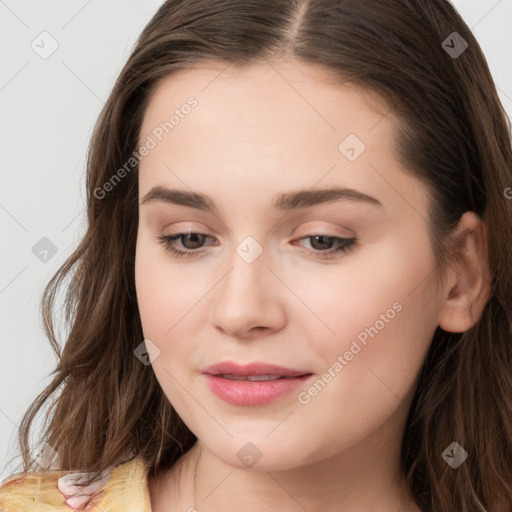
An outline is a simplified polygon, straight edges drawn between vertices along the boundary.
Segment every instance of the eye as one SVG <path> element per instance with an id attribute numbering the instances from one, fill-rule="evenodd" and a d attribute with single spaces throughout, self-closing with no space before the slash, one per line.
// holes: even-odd
<path id="1" fill-rule="evenodd" d="M 178 233 L 170 235 L 157 236 L 158 241 L 163 245 L 166 250 L 178 257 L 193 257 L 205 251 L 202 247 L 206 239 L 212 238 L 206 234 L 196 232 Z M 315 257 L 326 258 L 332 258 L 347 253 L 355 248 L 357 240 L 355 237 L 349 238 L 319 234 L 313 234 L 301 238 L 298 240 L 312 240 L 311 247 L 315 250 L 310 250 L 306 248 L 309 254 Z M 177 246 L 178 240 L 181 244 L 181 248 Z"/>
<path id="2" fill-rule="evenodd" d="M 195 232 L 191 232 L 187 233 L 179 233 L 172 235 L 163 235 L 157 237 L 159 241 L 164 247 L 166 250 L 179 257 L 192 257 L 203 251 L 194 250 L 200 248 L 205 238 L 210 238 L 208 235 Z M 176 243 L 179 239 L 185 248 L 185 250 L 176 247 Z"/>
<path id="3" fill-rule="evenodd" d="M 318 234 L 319 235 L 308 235 L 298 240 L 310 240 L 310 245 L 316 250 L 312 251 L 308 250 L 309 254 L 316 257 L 325 258 L 333 258 L 347 253 L 355 249 L 357 240 L 356 237 L 348 238 Z"/>

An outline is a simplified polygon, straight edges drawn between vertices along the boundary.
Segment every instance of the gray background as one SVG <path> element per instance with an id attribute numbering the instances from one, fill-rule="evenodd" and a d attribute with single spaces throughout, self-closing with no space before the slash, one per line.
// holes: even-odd
<path id="1" fill-rule="evenodd" d="M 0 72 L 0 168 L 2 184 L 0 188 L 0 224 L 2 231 L 0 274 L 1 341 L 0 380 L 0 481 L 12 473 L 19 460 L 6 464 L 17 452 L 16 429 L 26 408 L 51 380 L 49 376 L 56 362 L 42 328 L 39 303 L 44 286 L 74 248 L 85 230 L 85 157 L 93 125 L 139 33 L 161 3 L 157 1 L 48 0 L 44 2 L 16 0 L 0 0 L 0 41 L 2 50 Z M 473 31 L 486 55 L 504 106 L 512 117 L 512 0 L 460 0 L 453 2 Z M 57 249 L 53 257 L 51 249 L 43 262 L 33 252 L 33 247 L 46 236 Z M 48 58 L 41 58 L 32 45 L 40 52 L 48 51 L 53 43 L 59 46 Z M 46 31 L 52 36 L 39 36 Z"/>

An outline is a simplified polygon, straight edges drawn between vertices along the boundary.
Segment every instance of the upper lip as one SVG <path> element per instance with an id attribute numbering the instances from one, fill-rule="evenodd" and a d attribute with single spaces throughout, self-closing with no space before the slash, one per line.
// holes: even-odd
<path id="1" fill-rule="evenodd" d="M 311 372 L 287 368 L 263 362 L 253 362 L 243 365 L 241 365 L 231 361 L 226 361 L 211 365 L 203 369 L 203 373 L 212 375 L 231 374 L 238 376 L 247 376 L 268 375 L 290 377 L 295 377 L 312 374 Z"/>

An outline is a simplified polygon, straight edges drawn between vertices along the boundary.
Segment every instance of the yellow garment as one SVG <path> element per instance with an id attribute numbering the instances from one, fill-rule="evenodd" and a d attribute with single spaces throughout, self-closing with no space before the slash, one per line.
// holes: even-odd
<path id="1" fill-rule="evenodd" d="M 59 488 L 59 479 L 64 476 L 75 474 L 77 472 L 52 470 L 39 472 L 19 473 L 11 476 L 4 480 L 0 486 L 0 512 L 68 512 L 79 509 L 66 504 L 66 497 Z M 140 456 L 136 456 L 130 460 L 119 465 L 108 471 L 108 480 L 96 493 L 91 496 L 88 506 L 82 505 L 81 509 L 89 512 L 151 512 L 151 506 L 147 481 L 146 469 Z"/>

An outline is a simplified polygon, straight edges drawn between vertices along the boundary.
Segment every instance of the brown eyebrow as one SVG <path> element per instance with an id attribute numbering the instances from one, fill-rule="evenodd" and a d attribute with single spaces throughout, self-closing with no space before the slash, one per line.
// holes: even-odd
<path id="1" fill-rule="evenodd" d="M 380 207 L 384 207 L 378 199 L 354 189 L 337 187 L 327 189 L 305 190 L 291 192 L 278 194 L 270 207 L 275 210 L 287 211 L 311 207 L 316 205 L 343 200 L 356 201 L 365 203 Z M 160 186 L 154 187 L 145 195 L 140 204 L 142 205 L 155 202 L 161 202 L 175 204 L 203 210 L 218 215 L 218 210 L 213 200 L 207 196 L 203 194 L 181 190 L 170 189 Z"/>

